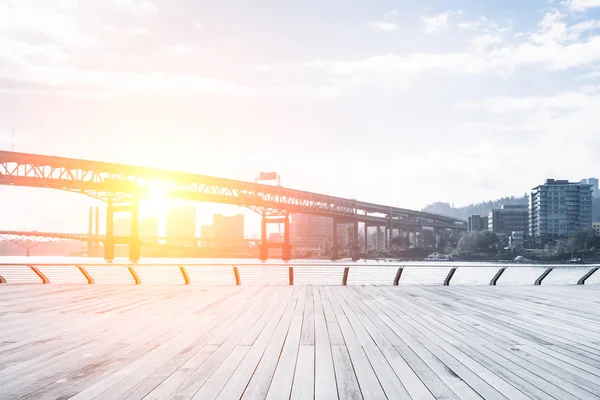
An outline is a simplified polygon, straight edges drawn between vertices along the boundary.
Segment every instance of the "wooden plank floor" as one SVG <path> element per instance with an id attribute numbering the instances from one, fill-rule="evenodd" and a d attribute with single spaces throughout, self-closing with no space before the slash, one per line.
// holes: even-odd
<path id="1" fill-rule="evenodd" d="M 600 399 L 600 286 L 403 286 L 188 286 L 52 285 L 0 285 L 0 399 L 336 399 Z"/>

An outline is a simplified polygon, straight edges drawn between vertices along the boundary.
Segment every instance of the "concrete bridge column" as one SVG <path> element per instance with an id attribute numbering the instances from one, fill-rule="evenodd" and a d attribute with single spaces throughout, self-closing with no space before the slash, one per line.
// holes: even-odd
<path id="1" fill-rule="evenodd" d="M 90 207 L 89 212 L 88 230 L 87 247 L 87 256 L 90 257 L 93 251 L 94 240 L 93 235 L 93 207 Z"/>
<path id="2" fill-rule="evenodd" d="M 330 256 L 331 260 L 335 260 L 339 259 L 339 250 L 337 232 L 337 228 L 338 222 L 336 218 L 334 218 L 336 217 L 332 218 L 332 239 L 330 251 Z"/>
<path id="3" fill-rule="evenodd" d="M 261 243 L 259 246 L 259 259 L 263 261 L 267 260 L 268 258 L 268 254 L 267 231 L 267 219 L 265 215 L 263 214 L 261 222 Z"/>
<path id="4" fill-rule="evenodd" d="M 367 223 L 365 221 L 364 226 L 364 247 L 366 253 L 368 249 L 368 227 L 369 227 Z"/>
<path id="5" fill-rule="evenodd" d="M 352 260 L 355 261 L 360 259 L 360 247 L 358 231 L 358 219 L 355 219 L 353 223 L 353 228 L 351 256 Z"/>
<path id="6" fill-rule="evenodd" d="M 393 217 L 389 216 L 387 230 L 387 232 L 389 236 L 387 239 L 388 246 L 387 248 L 389 251 L 392 247 L 393 231 L 393 223 L 392 218 Z"/>
<path id="7" fill-rule="evenodd" d="M 389 227 L 385 226 L 384 233 L 385 238 L 383 239 L 385 240 L 384 245 L 384 249 L 387 250 L 389 249 L 389 237 L 388 228 Z"/>
<path id="8" fill-rule="evenodd" d="M 106 220 L 106 237 L 104 245 L 104 256 L 105 260 L 109 261 L 114 260 L 115 254 L 114 226 L 114 206 L 110 200 L 107 205 Z"/>
<path id="9" fill-rule="evenodd" d="M 291 255 L 290 232 L 290 228 L 289 215 L 286 214 L 284 218 L 284 241 L 282 251 L 282 260 L 287 261 L 291 260 Z"/>
<path id="10" fill-rule="evenodd" d="M 139 238 L 139 206 L 137 202 L 134 202 L 131 206 L 131 223 L 129 243 L 129 259 L 132 261 L 139 261 L 141 253 L 141 242 Z"/>

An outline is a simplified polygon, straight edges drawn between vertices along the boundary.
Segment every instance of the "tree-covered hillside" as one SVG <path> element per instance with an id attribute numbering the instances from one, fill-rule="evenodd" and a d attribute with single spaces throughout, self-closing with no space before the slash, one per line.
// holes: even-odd
<path id="1" fill-rule="evenodd" d="M 486 216 L 491 209 L 501 208 L 502 205 L 517 205 L 521 204 L 526 205 L 529 201 L 529 197 L 527 194 L 521 197 L 504 197 L 496 200 L 483 202 L 461 207 L 455 207 L 449 203 L 441 202 L 435 202 L 425 207 L 422 211 L 458 218 L 466 220 L 470 215 L 479 215 Z M 592 203 L 592 215 L 593 221 L 600 222 L 600 198 L 593 198 Z"/>
<path id="2" fill-rule="evenodd" d="M 500 208 L 503 204 L 510 205 L 528 204 L 529 198 L 527 194 L 521 197 L 504 197 L 496 200 L 483 202 L 461 207 L 455 207 L 449 203 L 441 202 L 435 202 L 425 207 L 422 211 L 458 218 L 466 220 L 470 215 L 480 215 L 484 216 L 488 214 L 491 209 Z"/>

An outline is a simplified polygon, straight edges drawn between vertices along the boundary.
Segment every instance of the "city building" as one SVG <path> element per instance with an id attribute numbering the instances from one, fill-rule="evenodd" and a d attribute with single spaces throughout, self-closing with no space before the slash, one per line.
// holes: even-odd
<path id="1" fill-rule="evenodd" d="M 127 217 L 128 218 L 119 218 L 114 220 L 113 227 L 113 233 L 115 237 L 129 237 L 131 234 L 131 218 Z"/>
<path id="2" fill-rule="evenodd" d="M 586 179 L 582 179 L 580 183 L 584 184 L 588 184 L 592 186 L 592 197 L 600 198 L 600 194 L 599 181 L 597 178 L 588 178 Z"/>
<path id="3" fill-rule="evenodd" d="M 142 238 L 144 243 L 154 244 L 158 244 L 159 230 L 159 218 L 145 218 L 140 222 L 139 231 L 139 237 Z"/>
<path id="4" fill-rule="evenodd" d="M 509 246 L 513 248 L 520 249 L 524 248 L 525 242 L 525 232 L 521 231 L 513 231 L 509 237 Z"/>
<path id="5" fill-rule="evenodd" d="M 272 232 L 274 233 L 270 233 L 268 238 L 269 242 L 274 243 L 283 243 L 284 241 L 284 234 L 280 232 Z"/>
<path id="6" fill-rule="evenodd" d="M 592 226 L 596 234 L 596 236 L 600 236 L 600 222 L 594 222 L 593 221 Z"/>
<path id="7" fill-rule="evenodd" d="M 330 242 L 332 235 L 332 218 L 306 214 L 292 214 L 290 222 L 290 241 L 292 245 L 300 247 L 314 248 L 318 248 L 326 242 Z M 340 224 L 338 227 L 338 237 L 345 237 L 345 233 L 344 226 Z"/>
<path id="8" fill-rule="evenodd" d="M 240 214 L 233 216 L 224 216 L 220 214 L 215 214 L 213 217 L 213 225 L 205 225 L 201 227 L 201 239 L 211 239 L 211 241 L 202 244 L 205 245 L 227 247 L 231 246 L 236 247 L 244 246 L 244 215 Z"/>
<path id="9" fill-rule="evenodd" d="M 529 234 L 533 246 L 540 248 L 548 244 L 553 244 L 555 240 L 566 237 L 572 232 L 591 227 L 592 223 L 592 184 L 560 180 L 548 179 L 545 184 L 533 188 L 530 198 L 530 211 Z"/>
<path id="10" fill-rule="evenodd" d="M 513 231 L 518 232 L 527 232 L 529 229 L 529 211 L 527 205 L 502 205 L 501 209 L 493 209 L 489 211 L 488 218 L 488 230 L 505 237 L 509 237 Z"/>
<path id="11" fill-rule="evenodd" d="M 471 231 L 477 231 L 488 230 L 488 217 L 483 217 L 479 215 L 473 215 L 468 217 L 468 230 Z"/>
<path id="12" fill-rule="evenodd" d="M 167 243 L 171 245 L 179 245 L 196 246 L 196 210 L 194 206 L 182 207 L 175 207 L 170 209 L 167 214 L 166 221 L 166 229 Z"/>

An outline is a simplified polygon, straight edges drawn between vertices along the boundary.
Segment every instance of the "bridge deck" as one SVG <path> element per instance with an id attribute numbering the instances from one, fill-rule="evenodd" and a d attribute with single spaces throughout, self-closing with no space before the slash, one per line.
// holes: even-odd
<path id="1" fill-rule="evenodd" d="M 375 399 L 528 399 L 600 399 L 600 286 L 576 286 L 446 287 L 434 286 L 381 287 L 377 286 L 232 286 L 0 285 L 0 399 L 55 399 L 59 398 L 98 399 L 211 399 L 260 398 Z"/>

